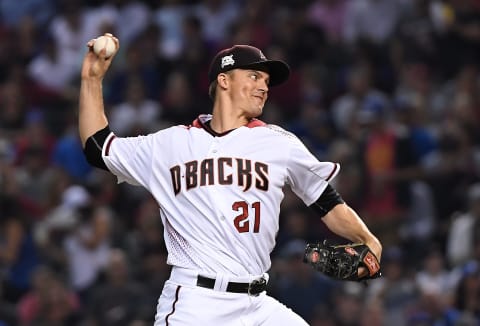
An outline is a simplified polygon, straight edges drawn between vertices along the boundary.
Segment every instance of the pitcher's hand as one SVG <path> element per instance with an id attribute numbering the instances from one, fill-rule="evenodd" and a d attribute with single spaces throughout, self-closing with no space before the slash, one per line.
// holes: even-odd
<path id="1" fill-rule="evenodd" d="M 119 49 L 119 41 L 116 37 L 109 33 L 105 33 L 104 35 L 112 38 L 116 45 L 116 49 L 112 56 L 108 58 L 105 57 L 105 50 L 102 50 L 98 56 L 94 51 L 93 46 L 96 39 L 91 39 L 87 44 L 88 51 L 85 55 L 82 66 L 81 75 L 81 79 L 97 79 L 102 80 L 104 77 L 112 61 Z"/>

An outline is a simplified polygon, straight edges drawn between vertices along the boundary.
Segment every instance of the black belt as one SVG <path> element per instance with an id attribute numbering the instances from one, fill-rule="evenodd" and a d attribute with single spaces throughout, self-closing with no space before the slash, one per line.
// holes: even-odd
<path id="1" fill-rule="evenodd" d="M 245 283 L 229 282 L 226 289 L 227 292 L 240 293 L 247 293 L 253 296 L 258 296 L 262 292 L 266 290 L 267 282 L 265 278 L 261 276 L 261 278 L 254 280 L 250 283 Z M 205 288 L 214 289 L 215 281 L 217 280 L 198 275 L 197 280 L 197 286 L 203 287 Z"/>

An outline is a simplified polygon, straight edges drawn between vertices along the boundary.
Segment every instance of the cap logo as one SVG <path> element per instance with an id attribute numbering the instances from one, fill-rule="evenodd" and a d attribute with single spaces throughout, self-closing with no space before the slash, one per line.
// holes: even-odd
<path id="1" fill-rule="evenodd" d="M 231 65 L 233 66 L 235 62 L 235 60 L 233 58 L 233 54 L 231 55 L 229 55 L 222 57 L 221 62 L 221 66 L 222 70 L 225 66 Z"/>
<path id="2" fill-rule="evenodd" d="M 261 53 L 259 53 L 260 55 L 260 59 L 265 60 L 266 60 L 266 58 L 262 51 L 258 51 Z"/>

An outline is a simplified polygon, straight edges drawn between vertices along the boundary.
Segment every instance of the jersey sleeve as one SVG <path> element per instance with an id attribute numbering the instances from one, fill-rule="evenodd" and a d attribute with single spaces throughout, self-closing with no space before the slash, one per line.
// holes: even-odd
<path id="1" fill-rule="evenodd" d="M 313 155 L 299 139 L 295 137 L 292 143 L 287 169 L 287 182 L 290 186 L 292 190 L 298 197 L 302 199 L 305 204 L 309 206 L 317 200 L 323 192 L 329 183 L 338 173 L 340 169 L 340 165 L 338 163 L 328 162 L 321 162 Z"/>
<path id="2" fill-rule="evenodd" d="M 107 138 L 102 149 L 102 157 L 109 171 L 117 177 L 119 183 L 124 182 L 134 185 L 139 185 L 147 187 L 151 174 L 152 157 L 154 150 L 152 145 L 153 139 L 152 135 L 132 137 L 116 137 L 112 132 Z"/>

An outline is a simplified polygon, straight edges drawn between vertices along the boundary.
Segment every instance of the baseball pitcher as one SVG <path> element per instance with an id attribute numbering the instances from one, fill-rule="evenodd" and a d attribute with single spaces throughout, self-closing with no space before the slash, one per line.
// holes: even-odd
<path id="1" fill-rule="evenodd" d="M 336 279 L 359 281 L 380 276 L 381 244 L 329 183 L 341 169 L 337 163 L 318 161 L 296 136 L 277 126 L 268 124 L 257 119 L 262 113 L 270 88 L 287 80 L 290 72 L 288 65 L 281 61 L 270 60 L 257 48 L 245 45 L 237 45 L 221 51 L 213 58 L 208 75 L 210 85 L 209 94 L 213 101 L 212 113 L 201 115 L 189 125 L 173 126 L 145 136 L 122 138 L 110 131 L 103 104 L 102 80 L 115 56 L 106 57 L 104 50 L 95 55 L 91 39 L 83 62 L 79 107 L 79 131 L 85 154 L 90 164 L 115 174 L 119 181 L 145 187 L 157 200 L 165 232 L 164 236 L 168 253 L 168 264 L 174 266 L 159 298 L 154 325 L 308 325 L 305 321 L 291 310 L 266 293 L 271 254 L 279 226 L 279 211 L 283 195 L 282 188 L 287 184 L 306 205 L 314 209 L 332 231 L 356 244 L 346 246 L 332 246 L 322 242 L 307 245 L 304 260 L 320 271 Z M 111 34 L 105 34 L 114 40 L 118 52 L 119 40 Z"/>

